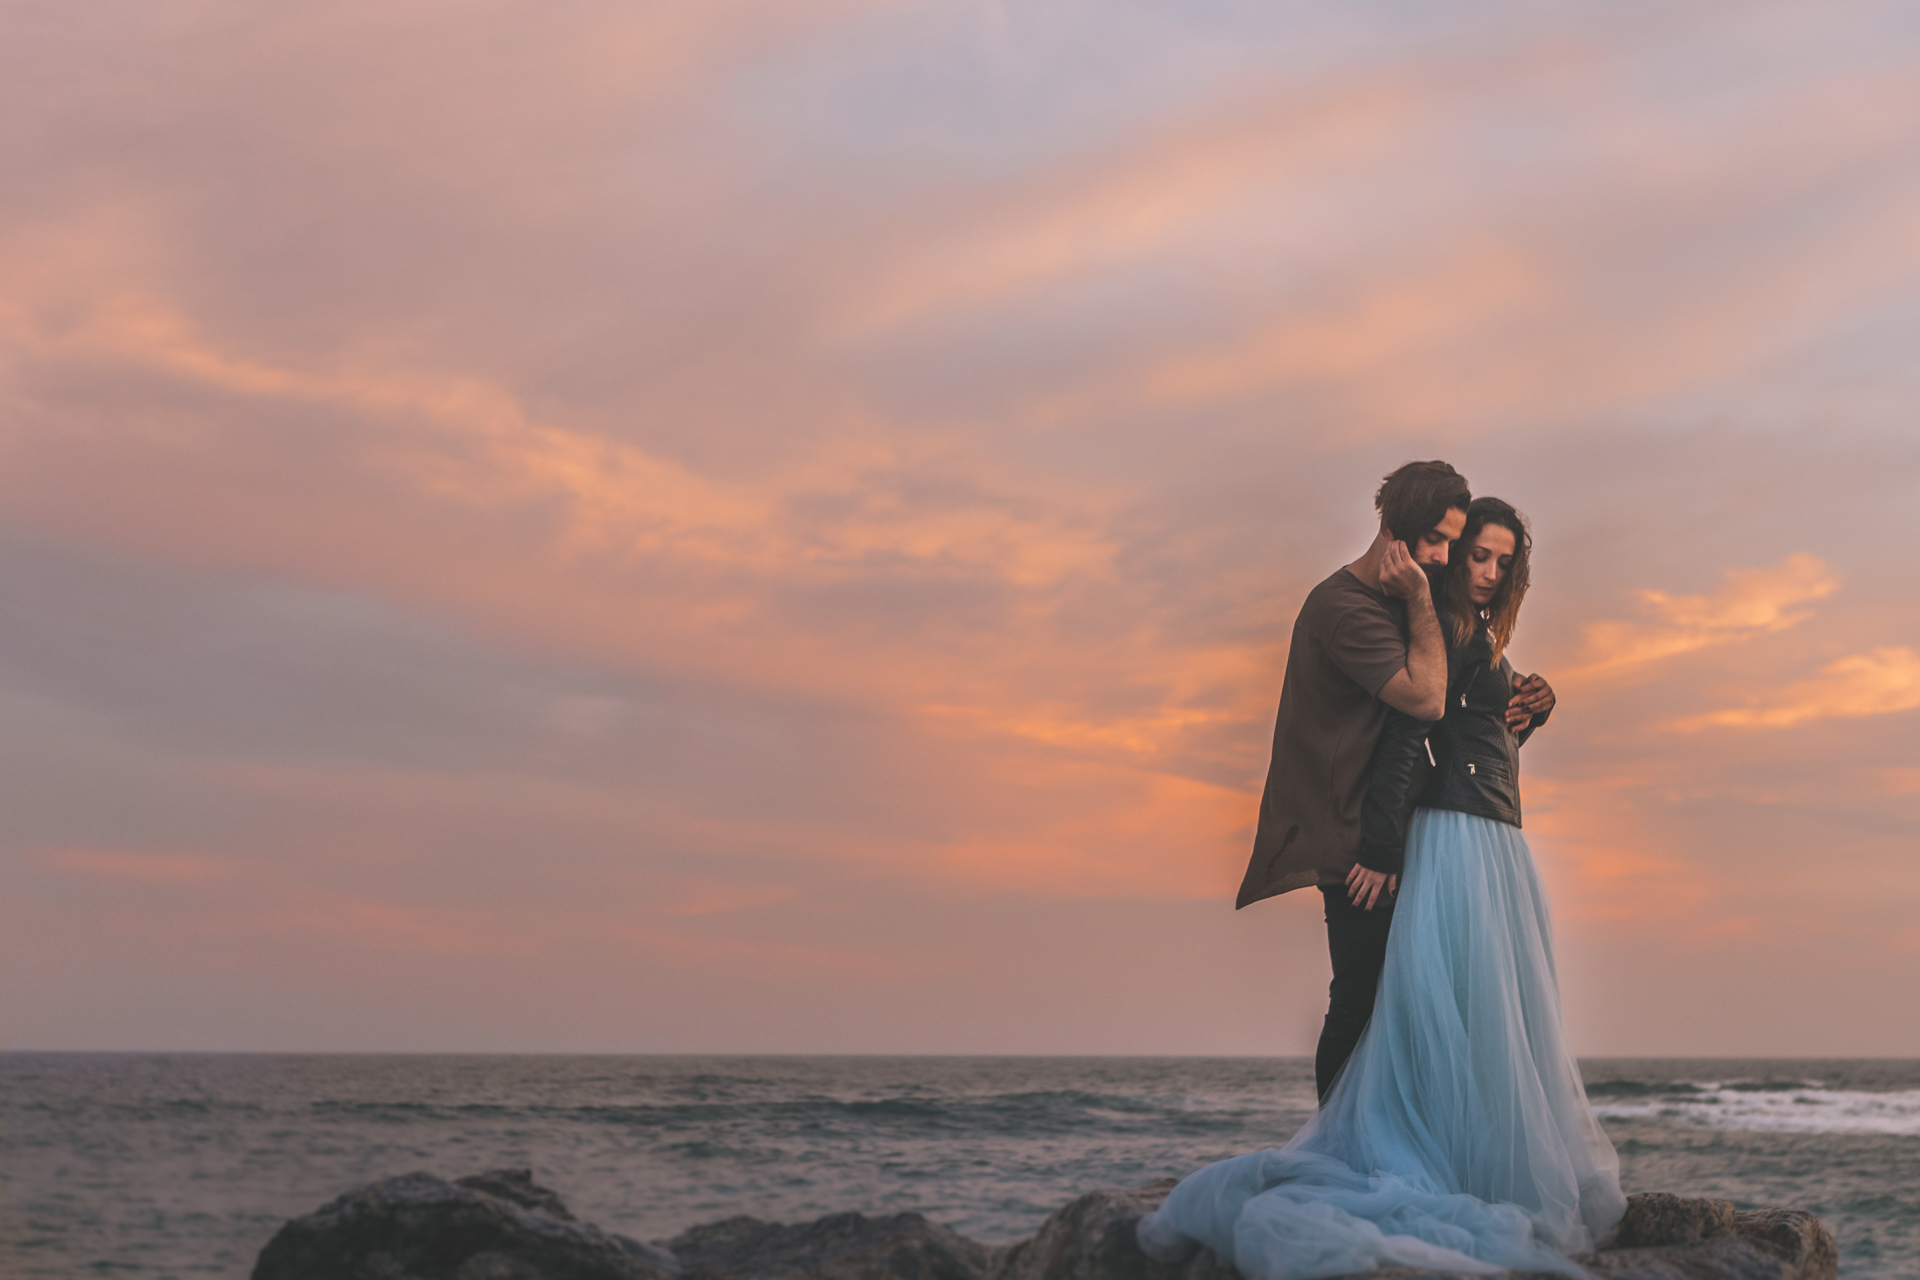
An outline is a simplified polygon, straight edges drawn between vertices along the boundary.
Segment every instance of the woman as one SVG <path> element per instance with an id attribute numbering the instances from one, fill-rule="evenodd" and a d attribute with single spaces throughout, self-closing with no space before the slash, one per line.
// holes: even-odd
<path id="1" fill-rule="evenodd" d="M 1445 717 L 1431 725 L 1396 714 L 1382 734 L 1363 830 L 1362 864 L 1403 875 L 1372 1019 L 1320 1110 L 1284 1147 L 1222 1161 L 1189 1175 L 1139 1227 L 1139 1240 L 1149 1255 L 1172 1262 L 1204 1243 L 1251 1280 L 1315 1280 L 1396 1265 L 1485 1273 L 1511 1269 L 1586 1275 L 1566 1255 L 1591 1250 L 1612 1231 L 1624 1212 L 1616 1154 L 1591 1111 L 1562 1030 L 1546 902 L 1519 824 L 1517 748 L 1537 723 L 1508 724 L 1513 671 L 1504 655 L 1528 584 L 1530 537 L 1520 513 L 1497 499 L 1474 500 L 1445 581 L 1450 684 Z"/>

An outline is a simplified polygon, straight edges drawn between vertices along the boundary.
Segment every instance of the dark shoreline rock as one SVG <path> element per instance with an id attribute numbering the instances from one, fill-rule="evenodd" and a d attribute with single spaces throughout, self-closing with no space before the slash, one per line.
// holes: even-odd
<path id="1" fill-rule="evenodd" d="M 679 1272 L 673 1257 L 660 1249 L 574 1221 L 557 1195 L 533 1183 L 527 1170 L 502 1170 L 451 1183 L 424 1172 L 389 1178 L 351 1191 L 310 1214 L 286 1223 L 262 1250 L 252 1273 L 254 1280 L 669 1280 Z"/>
<path id="2" fill-rule="evenodd" d="M 901 1213 L 877 1219 L 848 1211 L 794 1227 L 741 1216 L 692 1228 L 662 1244 L 681 1265 L 683 1280 L 881 1280 L 983 1280 L 994 1251 L 916 1213 Z"/>
<path id="3" fill-rule="evenodd" d="M 1739 1212 L 1729 1200 L 1689 1200 L 1662 1192 L 1629 1196 L 1628 1214 L 1612 1247 L 1576 1260 L 1605 1280 L 1830 1280 L 1837 1272 L 1837 1246 L 1831 1234 L 1815 1216 L 1801 1211 L 1771 1208 Z"/>
<path id="4" fill-rule="evenodd" d="M 1205 1249 L 1181 1265 L 1147 1259 L 1134 1241 L 1135 1224 L 1173 1187 L 1170 1179 L 1133 1190 L 1098 1190 L 1079 1197 L 1050 1216 L 1034 1236 L 1003 1248 L 985 1246 L 912 1212 L 880 1217 L 845 1212 L 794 1226 L 740 1216 L 692 1228 L 669 1240 L 647 1244 L 577 1221 L 557 1194 L 533 1182 L 529 1170 L 497 1170 L 450 1182 L 419 1172 L 363 1186 L 282 1227 L 260 1254 L 251 1280 L 1239 1280 L 1236 1271 Z M 1575 1259 L 1601 1280 L 1834 1280 L 1838 1260 L 1833 1238 L 1815 1216 L 1787 1208 L 1737 1211 L 1732 1203 L 1655 1193 L 1630 1196 L 1622 1227 L 1607 1249 Z M 1457 1280 L 1449 1274 L 1394 1267 L 1343 1280 Z"/>

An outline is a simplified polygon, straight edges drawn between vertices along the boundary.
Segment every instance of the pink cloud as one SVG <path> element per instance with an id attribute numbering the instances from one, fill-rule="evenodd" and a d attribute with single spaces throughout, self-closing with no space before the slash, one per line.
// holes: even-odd
<path id="1" fill-rule="evenodd" d="M 551 946 L 556 929 L 514 910 L 461 910 L 415 907 L 370 899 L 309 892 L 292 896 L 305 900 L 295 905 L 225 912 L 197 922 L 194 930 L 218 938 L 250 940 L 296 937 L 354 949 L 364 949 L 398 956 L 495 956 L 530 958 L 539 956 Z"/>
<path id="2" fill-rule="evenodd" d="M 1858 639 L 1910 632 L 1911 602 L 1838 585 L 1895 581 L 1882 496 L 1909 473 L 1903 299 L 1920 264 L 1910 153 L 1916 92 L 1907 64 L 1862 66 L 1826 12 L 1559 28 L 1535 15 L 1499 37 L 1413 45 L 1384 28 L 1296 61 L 1309 30 L 1234 38 L 1229 72 L 1176 17 L 1154 48 L 1113 44 L 1119 20 L 1089 21 L 1060 65 L 984 64 L 928 8 L 828 3 L 477 13 L 438 1 L 200 23 L 123 6 L 83 25 L 45 9 L 45 57 L 14 56 L 8 158 L 22 192 L 0 224 L 0 526 L 14 552 L 96 554 L 126 576 L 380 608 L 524 686 L 480 716 L 458 688 L 429 747 L 406 732 L 325 735 L 249 700 L 262 684 L 321 721 L 387 654 L 331 662 L 323 608 L 298 655 L 207 626 L 257 669 L 195 687 L 121 628 L 186 629 L 168 601 L 73 612 L 42 650 L 12 641 L 50 745 L 31 760 L 46 847 L 21 860 L 101 919 L 140 886 L 181 885 L 195 913 L 142 916 L 154 934 L 217 938 L 229 977 L 294 937 L 314 974 L 361 952 L 403 971 L 437 957 L 510 961 L 549 988 L 630 963 L 737 1014 L 762 979 L 885 985 L 966 971 L 952 940 L 887 929 L 913 903 L 1001 926 L 1000 906 L 1085 915 L 1087 944 L 1032 924 L 1020 956 L 1099 965 L 1134 950 L 1149 905 L 1183 922 L 1164 961 L 1170 975 L 1223 939 L 1317 941 L 1309 899 L 1232 918 L 1294 608 L 1313 582 L 1366 545 L 1371 484 L 1405 455 L 1448 456 L 1537 517 L 1541 573 L 1522 638 L 1584 635 L 1561 715 L 1529 753 L 1529 825 L 1567 921 L 1613 957 L 1724 949 L 1842 916 L 1826 899 L 1783 901 L 1748 864 L 1795 858 L 1842 788 L 1865 830 L 1906 832 L 1913 789 L 1887 714 L 1920 704 L 1913 651 Z M 1699 694 L 1686 654 L 1709 654 L 1729 682 L 1686 729 L 1847 726 L 1833 759 L 1780 761 L 1777 734 L 1665 732 Z M 1767 562 L 1697 596 L 1643 587 L 1706 566 Z M 1651 64 L 1700 67 L 1701 99 L 1641 89 Z M 1018 973 L 975 1001 L 1045 1015 Z M 1889 860 L 1881 908 L 1915 906 L 1913 880 Z M 1873 836 L 1848 831 L 1832 858 L 1889 858 Z M 1784 29 L 1801 38 L 1792 77 L 1770 61 Z M 114 806 L 73 802 L 110 766 Z M 1311 1014 L 1311 974 L 1276 998 Z M 69 606 L 49 587 L 21 613 Z"/>
<path id="3" fill-rule="evenodd" d="M 797 943 L 769 939 L 698 935 L 679 931 L 629 928 L 618 931 L 618 935 L 641 952 L 680 964 L 749 975 L 761 981 L 779 983 L 798 978 L 826 978 L 885 986 L 907 986 L 963 964 L 962 957 L 932 956 L 905 956 L 892 950 L 847 944 Z"/>
<path id="4" fill-rule="evenodd" d="M 40 851 L 30 856 L 38 865 L 66 874 L 139 884 L 191 884 L 221 879 L 233 875 L 234 865 L 226 859 L 207 855 L 162 851 L 59 848 Z"/>
<path id="5" fill-rule="evenodd" d="M 722 882 L 711 882 L 691 886 L 670 905 L 663 909 L 669 914 L 681 916 L 710 916 L 780 904 L 793 898 L 797 891 L 791 886 L 738 884 Z"/>

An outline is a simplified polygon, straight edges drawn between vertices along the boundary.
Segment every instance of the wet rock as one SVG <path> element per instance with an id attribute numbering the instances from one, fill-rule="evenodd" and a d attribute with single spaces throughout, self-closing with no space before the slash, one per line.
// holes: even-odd
<path id="1" fill-rule="evenodd" d="M 990 1280 L 1238 1280 L 1238 1273 L 1210 1250 L 1202 1250 L 1183 1263 L 1161 1263 L 1147 1257 L 1139 1248 L 1134 1231 L 1140 1218 L 1158 1206 L 1175 1184 L 1175 1179 L 1165 1179 L 1134 1190 L 1102 1189 L 1083 1195 L 1049 1217 L 1034 1237 L 1001 1250 Z"/>
<path id="2" fill-rule="evenodd" d="M 423 1172 L 386 1179 L 351 1191 L 310 1214 L 286 1223 L 262 1251 L 252 1273 L 253 1280 L 670 1280 L 673 1259 L 648 1246 L 574 1221 L 554 1192 L 536 1186 L 524 1170 L 503 1170 L 452 1183 Z"/>
<path id="3" fill-rule="evenodd" d="M 566 1222 L 577 1221 L 558 1194 L 533 1182 L 531 1170 L 523 1168 L 496 1170 L 457 1179 L 455 1185 L 486 1193 Z"/>
<path id="4" fill-rule="evenodd" d="M 1626 1213 L 1611 1247 L 1615 1249 L 1690 1243 L 1732 1233 L 1736 1228 L 1736 1212 L 1732 1202 L 1714 1199 L 1687 1199 L 1668 1193 L 1643 1193 L 1629 1197 Z"/>
<path id="5" fill-rule="evenodd" d="M 1739 1212 L 1736 1216 L 1736 1231 L 1773 1252 L 1784 1261 L 1800 1268 L 1797 1280 L 1822 1280 L 1837 1273 L 1837 1245 L 1831 1234 L 1818 1218 L 1802 1211 L 1774 1208 Z"/>
<path id="6" fill-rule="evenodd" d="M 1768 1209 L 1736 1212 L 1729 1201 L 1690 1200 L 1661 1193 L 1629 1196 L 1628 1212 L 1617 1246 L 1577 1260 L 1603 1280 L 1833 1280 L 1837 1272 L 1837 1248 L 1832 1236 L 1815 1216 L 1798 1210 Z"/>
<path id="7" fill-rule="evenodd" d="M 1831 1236 L 1815 1216 L 1779 1208 L 1737 1213 L 1729 1201 L 1693 1199 L 1659 1193 L 1629 1196 L 1627 1212 L 1613 1247 L 1576 1259 L 1601 1280 L 1835 1280 L 1838 1254 Z M 1001 1251 L 989 1280 L 1239 1280 L 1233 1268 L 1205 1249 L 1183 1264 L 1158 1264 L 1139 1251 L 1133 1231 L 1139 1218 L 1159 1205 L 1173 1184 L 1170 1179 L 1132 1191 L 1102 1190 L 1080 1197 L 1048 1218 L 1034 1237 Z M 1457 1275 L 1418 1268 L 1386 1268 L 1342 1280 L 1463 1280 Z M 1531 1280 L 1529 1273 L 1503 1273 L 1507 1280 Z"/>
<path id="8" fill-rule="evenodd" d="M 1032 1238 L 994 1250 L 911 1212 L 878 1217 L 845 1212 L 794 1226 L 740 1216 L 693 1228 L 659 1245 L 647 1245 L 576 1222 L 555 1193 L 534 1183 L 528 1170 L 499 1170 L 449 1183 L 422 1172 L 362 1187 L 283 1227 L 259 1257 L 253 1280 L 1240 1280 L 1233 1268 L 1205 1249 L 1182 1264 L 1157 1263 L 1138 1250 L 1136 1222 L 1160 1203 L 1174 1184 L 1170 1179 L 1133 1190 L 1102 1189 L 1081 1196 L 1051 1215 Z M 1736 1211 L 1730 1202 L 1655 1194 L 1629 1196 L 1626 1215 L 1611 1247 L 1576 1260 L 1600 1280 L 1834 1280 L 1837 1264 L 1835 1241 L 1816 1217 L 1790 1209 Z M 1346 1280 L 1459 1280 L 1419 1268 L 1393 1268 Z"/>
<path id="9" fill-rule="evenodd" d="M 1048 1217 L 1035 1236 L 1004 1249 L 996 1260 L 991 1280 L 1178 1280 L 1182 1265 L 1156 1262 L 1141 1252 L 1134 1238 L 1137 1220 L 1159 1205 L 1175 1182 L 1168 1178 L 1133 1191 L 1101 1190 L 1083 1195 Z"/>
<path id="10" fill-rule="evenodd" d="M 784 1225 L 741 1216 L 693 1228 L 663 1243 L 680 1264 L 685 1280 L 985 1280 L 993 1251 L 913 1212 L 875 1218 L 852 1212 L 831 1215 L 808 1224 Z"/>

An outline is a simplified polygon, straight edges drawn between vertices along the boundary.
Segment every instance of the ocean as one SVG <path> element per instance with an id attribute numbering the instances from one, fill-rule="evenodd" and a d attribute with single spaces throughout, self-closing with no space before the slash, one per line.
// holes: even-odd
<path id="1" fill-rule="evenodd" d="M 735 1213 L 794 1222 L 841 1210 L 916 1210 L 985 1242 L 1006 1242 L 1032 1232 L 1049 1212 L 1097 1185 L 1131 1186 L 1286 1139 L 1313 1110 L 1312 1064 L 1304 1059 L 73 1054 L 0 1054 L 0 1274 L 13 1278 L 248 1276 L 256 1254 L 280 1224 L 365 1181 L 422 1169 L 450 1178 L 504 1166 L 528 1166 L 583 1219 L 646 1240 Z M 1621 1154 L 1625 1187 L 1808 1209 L 1835 1231 L 1847 1280 L 1905 1280 L 1920 1275 L 1920 1061 L 1688 1060 L 1585 1060 L 1587 1089 Z"/>

